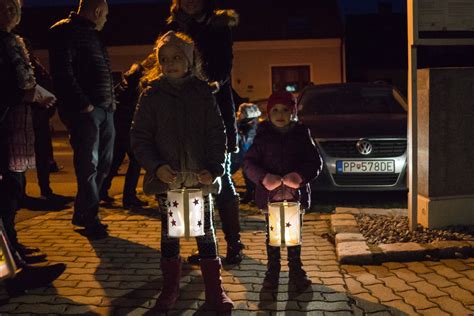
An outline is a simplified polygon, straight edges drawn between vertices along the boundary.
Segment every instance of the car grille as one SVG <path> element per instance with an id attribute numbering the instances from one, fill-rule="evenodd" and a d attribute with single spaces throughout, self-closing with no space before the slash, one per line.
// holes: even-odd
<path id="1" fill-rule="evenodd" d="M 399 174 L 333 174 L 333 179 L 337 185 L 352 185 L 356 186 L 371 185 L 394 185 L 397 181 Z"/>
<path id="2" fill-rule="evenodd" d="M 371 154 L 367 155 L 363 155 L 359 153 L 356 147 L 357 140 L 349 141 L 320 141 L 318 142 L 326 154 L 333 157 L 350 158 L 357 158 L 364 157 L 369 158 L 392 157 L 402 156 L 405 152 L 407 147 L 407 142 L 405 139 L 395 140 L 370 140 L 369 140 L 373 147 Z"/>

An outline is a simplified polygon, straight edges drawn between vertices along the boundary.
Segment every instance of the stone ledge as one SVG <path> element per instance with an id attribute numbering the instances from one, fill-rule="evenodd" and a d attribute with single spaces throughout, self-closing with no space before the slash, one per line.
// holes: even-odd
<path id="1" fill-rule="evenodd" d="M 438 259 L 443 259 L 463 257 L 474 257 L 474 241 L 436 241 L 429 244 L 414 243 L 414 242 L 386 244 L 380 244 L 376 246 L 368 246 L 366 239 L 360 232 L 357 222 L 354 224 L 355 219 L 352 212 L 331 215 L 331 230 L 334 235 L 336 250 L 338 261 L 342 264 L 380 264 L 384 262 L 398 262 L 423 260 L 431 258 Z"/>

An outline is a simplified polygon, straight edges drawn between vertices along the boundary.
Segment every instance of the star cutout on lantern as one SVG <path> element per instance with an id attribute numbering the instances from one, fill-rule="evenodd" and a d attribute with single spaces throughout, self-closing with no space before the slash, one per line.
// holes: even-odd
<path id="1" fill-rule="evenodd" d="M 202 222 L 200 221 L 199 220 L 197 225 L 200 227 L 202 226 Z"/>
<path id="2" fill-rule="evenodd" d="M 176 221 L 174 220 L 170 223 L 172 223 L 172 226 L 176 226 Z"/>
<path id="3" fill-rule="evenodd" d="M 179 204 L 177 201 L 174 201 L 173 203 L 173 207 L 177 208 Z"/>
<path id="4" fill-rule="evenodd" d="M 171 207 L 171 203 L 172 202 L 168 201 L 167 202 L 168 207 Z"/>
<path id="5" fill-rule="evenodd" d="M 196 205 L 200 204 L 199 203 L 199 199 L 196 198 L 196 200 L 195 198 L 193 203 Z"/>
<path id="6" fill-rule="evenodd" d="M 168 211 L 170 212 L 168 213 L 170 217 L 173 217 L 173 212 L 172 211 Z"/>
<path id="7" fill-rule="evenodd" d="M 274 227 L 272 226 L 270 226 L 270 230 L 273 231 L 274 229 Z"/>
<path id="8" fill-rule="evenodd" d="M 286 223 L 286 227 L 288 228 L 292 226 L 291 225 L 288 221 L 288 223 Z"/>

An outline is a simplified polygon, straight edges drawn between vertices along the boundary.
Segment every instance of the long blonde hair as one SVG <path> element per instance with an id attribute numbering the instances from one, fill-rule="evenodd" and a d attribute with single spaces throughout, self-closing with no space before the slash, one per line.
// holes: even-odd
<path id="1" fill-rule="evenodd" d="M 148 56 L 148 57 L 144 62 L 146 61 L 147 65 L 145 68 L 145 72 L 140 81 L 142 89 L 144 88 L 152 82 L 157 79 L 162 75 L 162 70 L 158 60 L 158 52 L 157 47 L 159 42 L 160 44 L 162 36 L 160 36 L 155 42 L 154 52 Z M 199 53 L 195 48 L 194 53 L 194 60 L 190 68 L 191 73 L 198 78 L 202 80 L 207 81 L 207 79 L 204 75 L 202 69 L 202 60 Z M 193 42 L 191 38 L 183 33 L 176 32 L 176 36 L 185 41 L 189 43 Z"/>

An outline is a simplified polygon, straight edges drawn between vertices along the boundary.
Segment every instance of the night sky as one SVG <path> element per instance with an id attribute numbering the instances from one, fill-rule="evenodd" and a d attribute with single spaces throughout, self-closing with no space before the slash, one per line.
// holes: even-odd
<path id="1" fill-rule="evenodd" d="M 390 3 L 394 12 L 401 12 L 406 10 L 406 0 L 337 0 L 340 2 L 345 14 L 356 14 L 373 13 L 377 12 L 379 2 L 386 3 Z M 25 6 L 30 7 L 53 6 L 73 6 L 78 4 L 79 0 L 25 0 Z M 138 3 L 149 3 L 170 2 L 170 0 L 108 0 L 109 4 Z"/>

